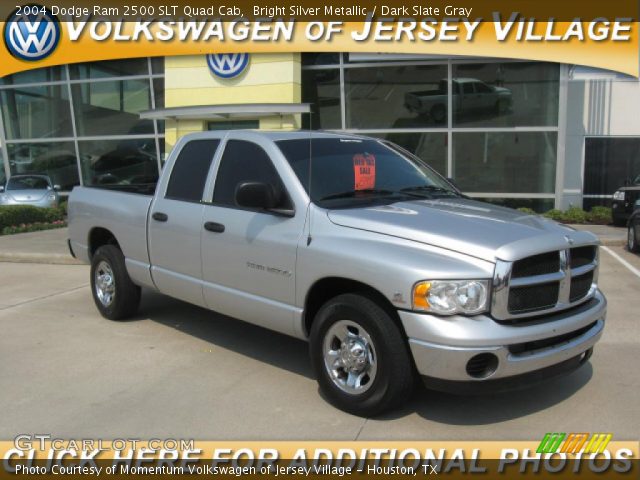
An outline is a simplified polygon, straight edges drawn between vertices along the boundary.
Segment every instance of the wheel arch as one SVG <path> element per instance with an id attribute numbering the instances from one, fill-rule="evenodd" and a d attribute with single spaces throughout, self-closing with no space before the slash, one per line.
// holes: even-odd
<path id="1" fill-rule="evenodd" d="M 380 291 L 369 285 L 363 282 L 343 277 L 326 277 L 316 281 L 311 287 L 307 293 L 304 306 L 303 317 L 303 323 L 304 333 L 308 338 L 316 314 L 325 303 L 336 296 L 347 293 L 360 294 L 369 298 L 374 301 L 387 312 L 397 325 L 403 335 L 406 339 L 406 333 L 395 308 L 392 304 Z"/>
<path id="2" fill-rule="evenodd" d="M 99 247 L 106 245 L 113 245 L 120 249 L 120 245 L 115 236 L 111 231 L 105 228 L 101 227 L 95 227 L 90 230 L 88 237 L 88 250 L 89 258 L 91 259 Z"/>

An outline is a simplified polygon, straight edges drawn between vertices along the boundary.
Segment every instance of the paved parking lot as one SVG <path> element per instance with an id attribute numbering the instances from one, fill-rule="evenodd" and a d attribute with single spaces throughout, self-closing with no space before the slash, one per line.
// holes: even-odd
<path id="1" fill-rule="evenodd" d="M 99 316 L 90 297 L 87 266 L 0 263 L 0 412 L 0 438 L 8 439 L 19 433 L 46 433 L 66 437 L 147 437 L 162 436 L 207 439 L 297 439 L 338 440 L 417 439 L 424 440 L 465 439 L 528 440 L 540 438 L 548 431 L 612 432 L 616 440 L 637 440 L 639 436 L 640 408 L 637 397 L 640 386 L 640 278 L 606 251 L 601 252 L 600 284 L 610 303 L 606 330 L 589 364 L 571 375 L 525 391 L 490 396 L 462 397 L 418 389 L 405 408 L 381 418 L 361 419 L 334 409 L 320 397 L 309 366 L 306 343 L 215 314 L 163 296 L 145 292 L 139 316 L 130 322 L 111 322 Z M 640 259 L 619 247 L 607 247 L 639 271 Z"/>

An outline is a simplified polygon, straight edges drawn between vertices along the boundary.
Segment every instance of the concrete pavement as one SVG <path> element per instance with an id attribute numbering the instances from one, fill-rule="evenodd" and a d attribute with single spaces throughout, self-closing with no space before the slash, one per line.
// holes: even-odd
<path id="1" fill-rule="evenodd" d="M 640 356 L 639 294 L 640 279 L 609 254 L 602 252 L 600 282 L 610 303 L 606 330 L 589 364 L 571 375 L 528 390 L 489 396 L 457 396 L 418 389 L 405 408 L 377 419 L 361 419 L 336 410 L 321 398 L 309 366 L 305 343 L 156 294 L 145 291 L 139 317 L 127 322 L 111 322 L 99 316 L 90 297 L 87 266 L 0 263 L 0 412 L 0 438 L 8 439 L 19 433 L 48 433 L 63 437 L 174 437 L 207 439 L 428 440 L 463 439 L 528 440 L 541 438 L 548 431 L 612 432 L 615 440 L 637 440 L 640 410 L 636 395 L 640 388 L 637 360 Z M 639 269 L 640 258 L 614 246 L 612 250 Z"/>

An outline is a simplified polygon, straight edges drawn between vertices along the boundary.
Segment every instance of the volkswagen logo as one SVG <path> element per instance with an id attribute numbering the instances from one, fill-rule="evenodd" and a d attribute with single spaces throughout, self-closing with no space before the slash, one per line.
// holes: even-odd
<path id="1" fill-rule="evenodd" d="M 7 48 L 11 54 L 18 58 L 29 61 L 38 61 L 50 55 L 57 48 L 60 38 L 60 26 L 58 20 L 43 6 L 31 5 L 21 8 L 30 12 L 29 14 L 14 12 L 6 21 L 4 31 L 4 40 Z"/>
<path id="2" fill-rule="evenodd" d="M 219 77 L 227 79 L 239 76 L 246 68 L 249 62 L 249 54 L 245 53 L 235 53 L 231 54 L 211 54 L 207 55 L 207 63 L 213 74 Z"/>

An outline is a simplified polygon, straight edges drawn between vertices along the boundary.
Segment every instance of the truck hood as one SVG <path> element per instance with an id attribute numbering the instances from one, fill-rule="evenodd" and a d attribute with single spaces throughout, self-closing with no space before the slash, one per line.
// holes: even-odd
<path id="1" fill-rule="evenodd" d="M 330 210 L 328 214 L 330 221 L 337 225 L 369 231 L 415 241 L 451 250 L 492 262 L 498 260 L 512 261 L 541 252 L 564 249 L 582 244 L 598 244 L 598 238 L 589 232 L 575 230 L 540 216 L 524 214 L 518 211 L 464 198 L 448 198 L 444 199 L 405 201 L 388 205 L 365 208 Z"/>

